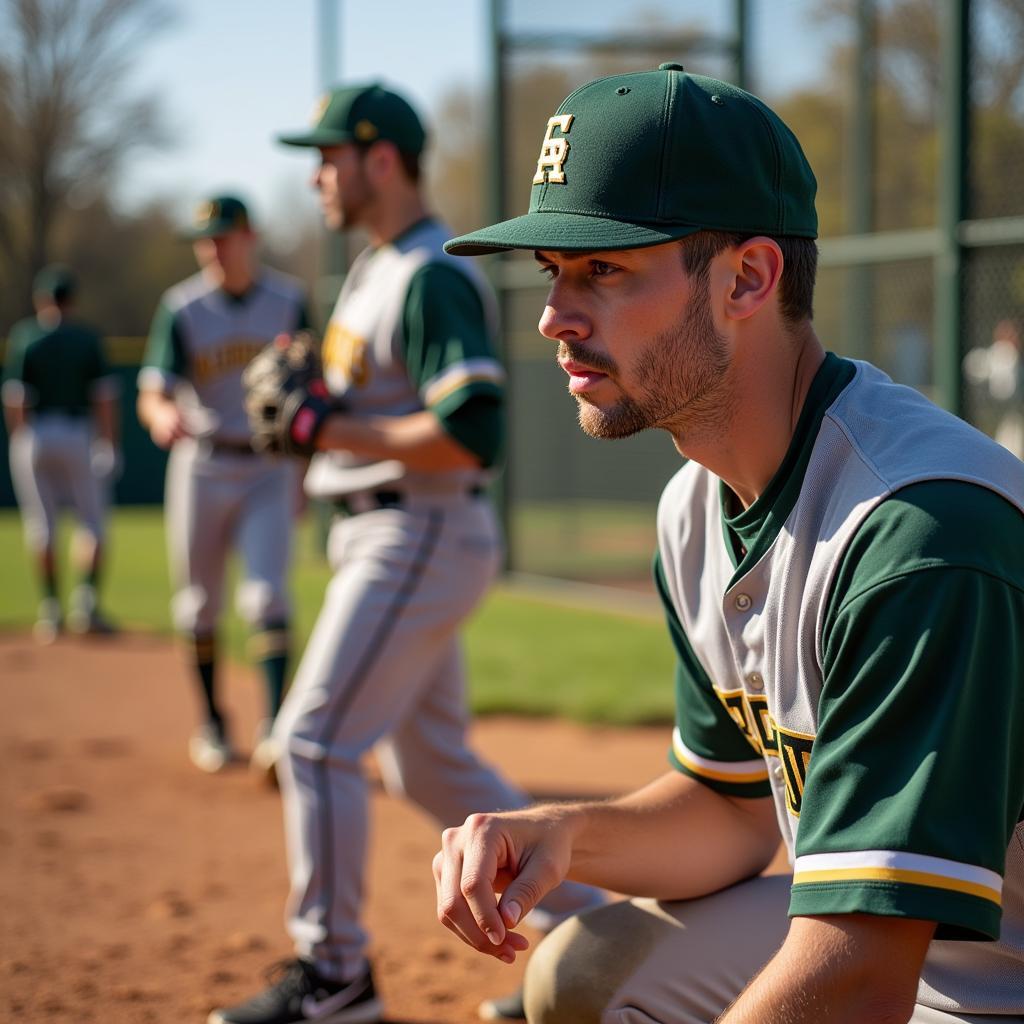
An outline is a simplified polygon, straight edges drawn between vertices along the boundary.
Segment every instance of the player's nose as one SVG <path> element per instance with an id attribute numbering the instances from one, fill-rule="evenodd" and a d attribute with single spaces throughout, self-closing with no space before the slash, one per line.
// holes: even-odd
<path id="1" fill-rule="evenodd" d="M 538 328 L 541 335 L 553 341 L 583 341 L 590 337 L 592 329 L 589 319 L 581 310 L 574 308 L 552 290 L 539 321 Z"/>

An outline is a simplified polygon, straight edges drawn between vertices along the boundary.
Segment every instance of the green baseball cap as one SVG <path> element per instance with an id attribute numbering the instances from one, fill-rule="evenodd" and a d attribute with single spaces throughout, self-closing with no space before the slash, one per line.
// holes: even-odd
<path id="1" fill-rule="evenodd" d="M 239 198 L 229 195 L 219 195 L 204 201 L 198 206 L 195 212 L 192 226 L 184 232 L 186 238 L 194 239 L 221 236 L 238 229 L 250 229 L 251 225 L 247 207 Z"/>
<path id="2" fill-rule="evenodd" d="M 33 294 L 50 296 L 56 302 L 68 301 L 74 294 L 77 287 L 77 282 L 74 274 L 68 266 L 61 264 L 51 264 L 41 269 L 34 277 L 32 290 Z"/>
<path id="3" fill-rule="evenodd" d="M 747 92 L 716 79 L 686 73 L 681 65 L 667 62 L 655 70 L 603 77 L 571 92 L 548 122 L 533 178 L 529 213 L 449 240 L 444 250 L 457 255 L 478 255 L 512 249 L 582 251 L 636 248 L 665 243 L 704 229 L 816 238 L 815 178 L 794 134 L 768 106 Z"/>
<path id="4" fill-rule="evenodd" d="M 422 122 L 412 107 L 404 98 L 376 83 L 336 88 L 320 99 L 314 113 L 312 130 L 303 133 L 278 136 L 278 140 L 287 145 L 309 147 L 326 147 L 351 142 L 369 144 L 379 139 L 391 141 L 399 150 L 418 155 L 425 147 L 426 135 Z"/>

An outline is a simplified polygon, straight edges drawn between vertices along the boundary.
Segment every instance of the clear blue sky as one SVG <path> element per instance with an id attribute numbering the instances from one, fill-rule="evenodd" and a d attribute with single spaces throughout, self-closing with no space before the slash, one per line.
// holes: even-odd
<path id="1" fill-rule="evenodd" d="M 305 126 L 323 86 L 318 0 L 172 0 L 176 21 L 141 53 L 136 77 L 139 87 L 156 93 L 162 99 L 175 145 L 159 153 L 133 156 L 121 179 L 120 198 L 129 208 L 156 197 L 169 198 L 183 220 L 201 196 L 229 189 L 249 197 L 257 216 L 273 234 L 284 237 L 299 218 L 315 216 L 315 206 L 306 183 L 314 162 L 310 155 L 275 144 L 274 133 Z M 479 90 L 487 85 L 487 0 L 335 0 L 338 24 L 337 67 L 342 80 L 381 79 L 408 95 L 429 121 L 443 95 L 456 88 Z M 509 0 L 512 25 L 597 32 L 622 23 L 623 12 L 653 12 L 701 24 L 710 32 L 726 29 L 732 0 L 643 0 L 625 6 L 617 0 Z M 813 74 L 822 47 L 815 45 L 816 28 L 807 19 L 815 0 L 756 0 L 754 7 L 754 40 L 760 66 L 776 66 L 771 91 L 791 86 Z"/>

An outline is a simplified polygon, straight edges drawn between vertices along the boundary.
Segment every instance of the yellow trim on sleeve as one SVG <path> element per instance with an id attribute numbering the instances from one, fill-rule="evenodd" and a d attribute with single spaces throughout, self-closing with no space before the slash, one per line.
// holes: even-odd
<path id="1" fill-rule="evenodd" d="M 890 868 L 862 868 L 830 869 L 798 872 L 794 875 L 793 886 L 823 882 L 850 881 L 886 881 L 909 884 L 960 892 L 988 900 L 1001 907 L 1001 893 L 991 887 L 969 881 L 915 871 Z"/>
<path id="2" fill-rule="evenodd" d="M 494 373 L 478 372 L 461 375 L 448 382 L 440 382 L 442 386 L 432 386 L 427 397 L 427 405 L 432 408 L 439 404 L 455 392 L 472 383 L 483 381 L 501 385 L 501 377 Z"/>
<path id="3" fill-rule="evenodd" d="M 768 771 L 741 774 L 722 772 L 696 765 L 676 753 L 677 758 L 688 770 L 701 777 L 727 782 L 740 783 L 748 783 L 766 781 L 768 777 Z"/>

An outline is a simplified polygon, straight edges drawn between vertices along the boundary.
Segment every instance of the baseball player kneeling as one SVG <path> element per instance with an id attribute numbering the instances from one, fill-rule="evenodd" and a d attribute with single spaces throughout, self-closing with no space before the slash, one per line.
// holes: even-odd
<path id="1" fill-rule="evenodd" d="M 816 251 L 815 179 L 796 139 L 774 112 L 750 94 L 669 63 L 654 71 L 600 78 L 570 95 L 546 124 L 528 214 L 451 241 L 446 250 L 467 255 L 519 248 L 531 250 L 551 284 L 539 329 L 553 344 L 587 434 L 618 439 L 652 427 L 668 431 L 685 462 L 660 498 L 655 576 L 677 654 L 677 719 L 666 774 L 623 799 L 477 816 L 446 832 L 434 865 L 441 922 L 479 951 L 507 959 L 524 946 L 514 929 L 540 896 L 568 877 L 638 897 L 566 922 L 542 943 L 526 969 L 526 1011 L 531 1024 L 597 1022 L 916 1022 L 922 1024 L 1024 1019 L 1024 464 L 983 435 L 869 365 L 826 353 L 811 324 Z M 765 876 L 782 833 L 793 874 Z"/>

